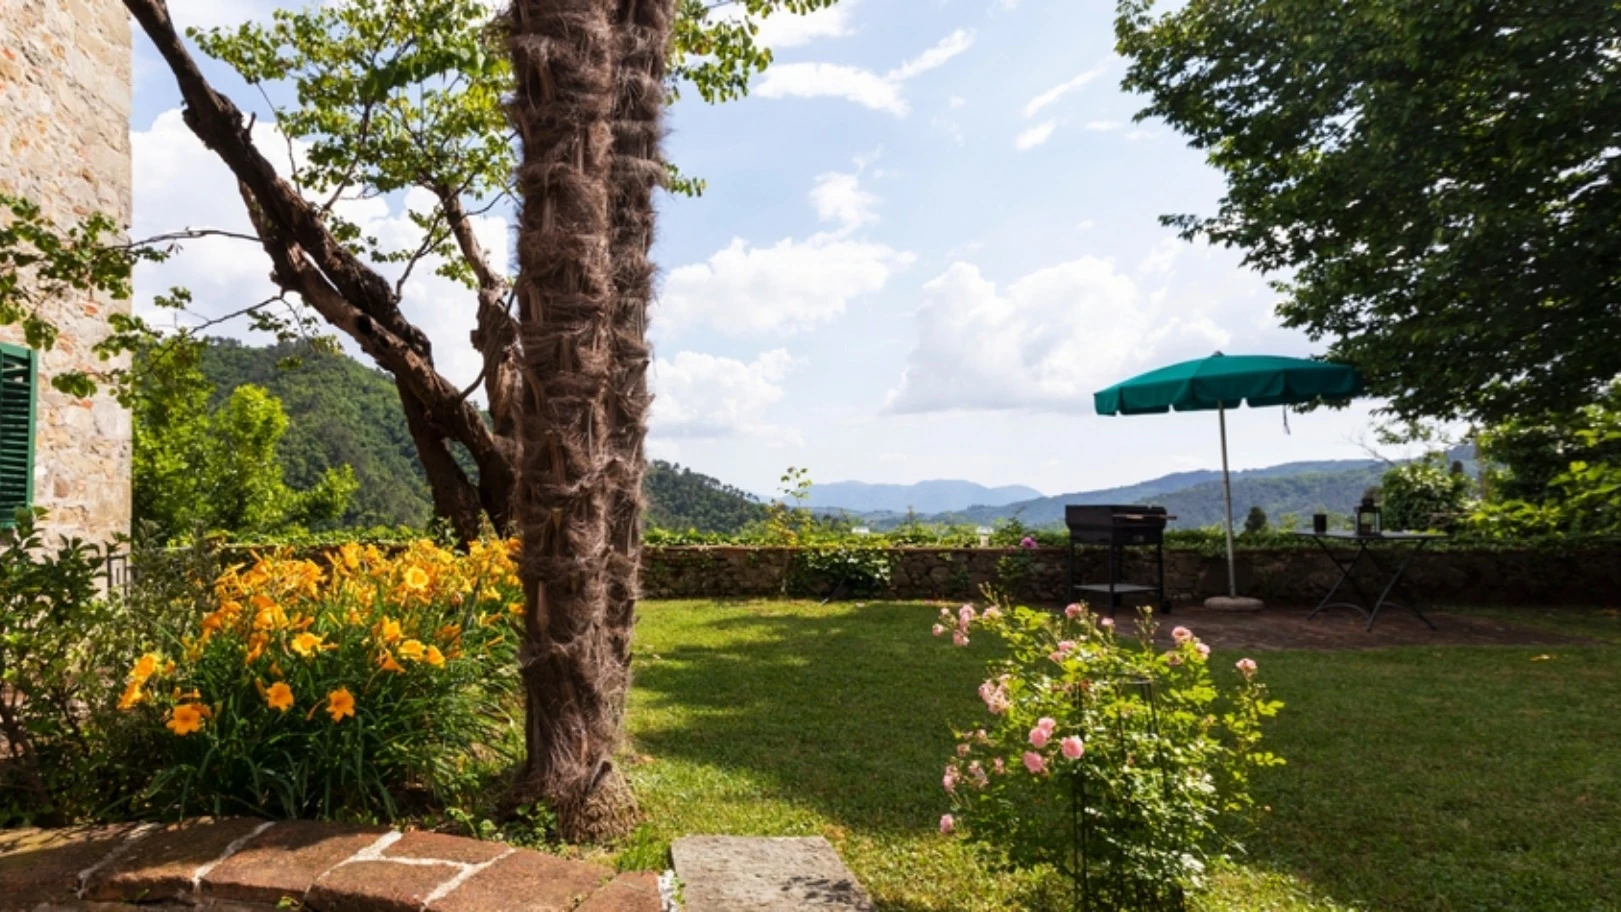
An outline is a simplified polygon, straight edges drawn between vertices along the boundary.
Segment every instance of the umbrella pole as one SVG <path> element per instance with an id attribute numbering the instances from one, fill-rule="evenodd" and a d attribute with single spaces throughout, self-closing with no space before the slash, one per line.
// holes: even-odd
<path id="1" fill-rule="evenodd" d="M 1228 576 L 1229 574 L 1229 597 L 1237 598 L 1233 528 L 1232 498 L 1230 481 L 1224 406 L 1218 403 L 1218 412 L 1220 428 L 1226 525 L 1225 523 Z"/>

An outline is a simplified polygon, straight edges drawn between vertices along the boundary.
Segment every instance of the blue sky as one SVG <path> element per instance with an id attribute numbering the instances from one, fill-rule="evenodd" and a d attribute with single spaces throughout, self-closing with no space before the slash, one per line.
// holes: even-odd
<path id="1" fill-rule="evenodd" d="M 765 24 L 777 61 L 746 100 L 713 107 L 685 98 L 670 113 L 669 156 L 709 184 L 702 199 L 663 199 L 656 255 L 663 276 L 654 325 L 656 395 L 650 453 L 766 493 L 787 465 L 806 466 L 814 479 L 904 482 L 950 477 L 994 484 L 1024 483 L 1052 493 L 1102 487 L 1220 462 L 1214 414 L 1102 419 L 1092 413 L 1090 392 L 1142 370 L 1213 351 L 1309 354 L 1311 342 L 1276 325 L 1273 291 L 1232 252 L 1183 242 L 1157 223 L 1159 214 L 1212 211 L 1222 189 L 1218 174 L 1164 124 L 1131 122 L 1142 101 L 1119 90 L 1124 64 L 1112 55 L 1112 3 L 1105 0 L 845 0 L 829 11 Z M 228 175 L 180 124 L 174 82 L 138 36 L 134 116 L 136 236 L 187 226 L 242 227 L 246 223 Z M 1371 403 L 1342 412 L 1290 416 L 1288 434 L 1279 410 L 1242 410 L 1229 417 L 1234 467 L 1365 455 Z M 268 296 L 267 261 L 252 245 L 211 240 L 137 276 L 140 297 L 180 283 L 191 287 L 203 312 L 225 312 Z M 443 370 L 464 383 L 478 371 L 466 338 L 472 315 L 471 297 L 431 278 L 408 285 L 404 306 L 434 337 Z M 267 14 L 265 0 L 169 0 L 180 24 L 225 24 Z M 385 236 L 409 237 L 402 199 L 356 204 L 351 214 Z M 222 68 L 205 62 L 205 71 L 246 109 L 258 99 Z M 493 250 L 507 250 L 506 222 L 495 215 L 479 227 Z M 262 124 L 266 145 L 282 143 Z"/>

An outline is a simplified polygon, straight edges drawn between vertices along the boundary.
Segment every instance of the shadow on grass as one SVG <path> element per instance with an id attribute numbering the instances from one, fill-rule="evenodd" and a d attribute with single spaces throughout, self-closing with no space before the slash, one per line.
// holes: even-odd
<path id="1" fill-rule="evenodd" d="M 1269 732 L 1268 745 L 1290 761 L 1257 780 L 1257 797 L 1274 809 L 1251 843 L 1250 868 L 1201 908 L 1601 910 L 1621 889 L 1614 847 L 1621 843 L 1621 721 L 1615 695 L 1621 682 L 1621 651 L 1611 647 L 1395 648 L 1341 653 L 1269 652 L 1262 673 L 1286 708 Z M 902 897 L 963 895 L 980 885 L 967 858 L 928 837 L 946 804 L 938 778 L 954 744 L 949 725 L 979 725 L 984 713 L 974 693 L 992 651 L 987 641 L 959 650 L 928 635 L 936 610 L 919 604 L 860 604 L 664 602 L 647 606 L 639 629 L 631 725 L 635 749 L 653 759 L 634 773 L 665 833 L 828 834 L 864 880 L 882 883 L 889 909 L 913 908 Z M 1291 895 L 1257 905 L 1248 901 L 1274 890 Z M 958 908 L 926 901 L 915 908 Z"/>
<path id="2" fill-rule="evenodd" d="M 682 759 L 728 774 L 740 773 L 765 796 L 808 807 L 838 826 L 866 832 L 928 832 L 946 808 L 939 777 L 955 743 L 948 723 L 967 725 L 980 719 L 976 692 L 990 648 L 955 649 L 929 634 L 936 610 L 919 604 L 709 603 L 662 603 L 645 612 L 637 639 L 632 727 L 636 750 L 661 759 Z"/>

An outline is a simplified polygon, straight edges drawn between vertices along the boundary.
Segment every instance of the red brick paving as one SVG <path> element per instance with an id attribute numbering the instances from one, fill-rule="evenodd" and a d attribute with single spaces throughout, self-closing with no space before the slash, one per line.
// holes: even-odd
<path id="1" fill-rule="evenodd" d="M 55 830 L 22 829 L 0 832 L 0 912 L 116 908 L 180 909 L 202 906 L 239 912 L 268 912 L 287 897 L 311 912 L 491 912 L 659 912 L 660 900 L 655 875 L 614 874 L 601 866 L 493 843 L 431 833 L 408 833 L 324 822 L 199 819 L 168 827 L 125 826 Z"/>

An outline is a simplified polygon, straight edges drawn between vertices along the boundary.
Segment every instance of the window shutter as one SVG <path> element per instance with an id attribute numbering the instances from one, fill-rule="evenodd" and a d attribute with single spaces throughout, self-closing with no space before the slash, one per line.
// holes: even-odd
<path id="1" fill-rule="evenodd" d="M 0 344 L 0 528 L 14 524 L 16 510 L 32 505 L 34 445 L 35 437 L 37 362 L 36 353 L 29 349 Z"/>

